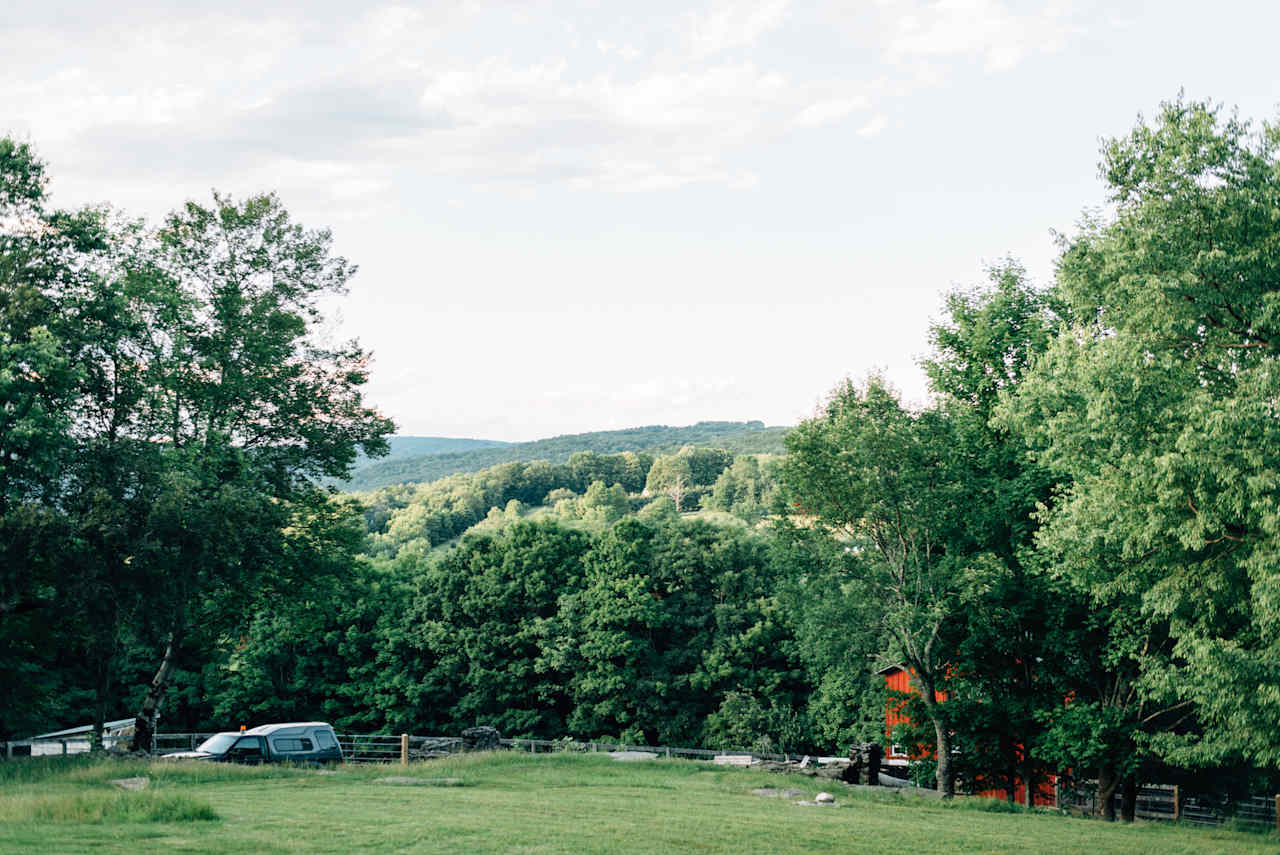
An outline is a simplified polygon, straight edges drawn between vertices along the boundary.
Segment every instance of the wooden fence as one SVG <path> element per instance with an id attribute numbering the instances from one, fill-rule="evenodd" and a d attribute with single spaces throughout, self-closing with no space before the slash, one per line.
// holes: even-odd
<path id="1" fill-rule="evenodd" d="M 1218 825 L 1228 822 L 1261 829 L 1280 829 L 1278 814 L 1280 796 L 1253 796 L 1237 801 L 1221 800 L 1214 803 L 1202 797 L 1184 795 L 1179 786 L 1150 785 L 1139 789 L 1135 814 L 1138 819 L 1158 821 L 1177 821 L 1195 825 Z M 1097 805 L 1096 796 L 1092 794 L 1081 794 L 1074 797 L 1064 793 L 1061 806 L 1065 809 L 1089 813 L 1095 812 Z M 1118 791 L 1112 798 L 1117 817 L 1121 814 L 1123 799 Z"/>

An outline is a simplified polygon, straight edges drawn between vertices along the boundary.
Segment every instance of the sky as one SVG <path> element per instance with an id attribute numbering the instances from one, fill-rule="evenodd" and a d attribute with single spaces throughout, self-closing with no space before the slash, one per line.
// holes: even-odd
<path id="1" fill-rule="evenodd" d="M 73 0 L 3 0 L 0 33 L 0 132 L 31 142 L 50 168 L 52 203 L 63 208 L 105 202 L 155 222 L 185 200 L 276 191 L 299 223 L 333 230 L 335 250 L 361 266 L 348 295 L 328 306 L 334 334 L 357 338 L 375 355 L 367 397 L 406 434 L 517 440 L 643 425 L 755 419 L 787 425 L 807 417 L 841 379 L 881 371 L 915 404 L 928 396 L 920 364 L 947 291 L 980 285 L 987 265 L 1013 255 L 1043 284 L 1052 278 L 1056 233 L 1069 235 L 1084 210 L 1106 205 L 1097 171 L 1098 145 L 1179 94 L 1220 102 L 1255 120 L 1277 118 L 1279 3 L 938 0 L 683 2 L 435 2 L 388 4 L 224 0 L 216 4 Z"/>

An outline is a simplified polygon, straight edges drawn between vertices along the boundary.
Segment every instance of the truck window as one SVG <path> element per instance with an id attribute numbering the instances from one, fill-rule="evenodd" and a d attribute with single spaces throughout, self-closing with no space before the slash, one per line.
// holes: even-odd
<path id="1" fill-rule="evenodd" d="M 322 749 L 328 749 L 336 747 L 337 744 L 331 732 L 327 730 L 316 731 L 317 742 Z"/>
<path id="2" fill-rule="evenodd" d="M 241 737 L 231 749 L 229 753 L 235 754 L 238 756 L 261 756 L 263 752 L 260 737 L 252 736 L 254 737 Z"/>
<path id="3" fill-rule="evenodd" d="M 313 745 L 312 740 L 305 738 L 281 738 L 273 740 L 273 745 L 276 751 L 283 753 L 308 752 L 313 751 Z"/>

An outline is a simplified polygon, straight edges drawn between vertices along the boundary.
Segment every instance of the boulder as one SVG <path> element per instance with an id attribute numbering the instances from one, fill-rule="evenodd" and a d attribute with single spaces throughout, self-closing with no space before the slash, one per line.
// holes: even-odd
<path id="1" fill-rule="evenodd" d="M 740 755 L 736 754 L 730 755 L 715 755 L 712 762 L 716 765 L 739 766 L 743 767 L 750 766 L 755 762 L 753 757 L 748 754 Z"/>
<path id="2" fill-rule="evenodd" d="M 463 782 L 458 778 L 421 778 L 396 776 L 375 779 L 375 783 L 381 783 L 411 786 L 433 786 L 438 787 L 461 786 Z"/>
<path id="3" fill-rule="evenodd" d="M 836 800 L 833 794 L 825 792 L 820 792 L 815 796 L 814 801 L 819 804 L 834 804 Z"/>
<path id="4" fill-rule="evenodd" d="M 623 762 L 630 762 L 654 760 L 659 756 L 653 752 L 637 751 L 616 751 L 608 753 L 612 759 Z"/>
<path id="5" fill-rule="evenodd" d="M 466 729 L 462 731 L 463 749 L 467 751 L 480 751 L 495 750 L 499 748 L 500 733 L 496 728 L 485 726 L 479 726 Z"/>

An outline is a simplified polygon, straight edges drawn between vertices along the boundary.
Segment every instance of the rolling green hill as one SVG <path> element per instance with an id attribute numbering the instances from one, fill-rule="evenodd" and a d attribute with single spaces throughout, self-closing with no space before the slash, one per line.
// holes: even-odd
<path id="1" fill-rule="evenodd" d="M 440 438 L 398 437 L 392 439 L 392 456 L 378 460 L 358 462 L 351 479 L 338 485 L 345 490 L 363 491 L 393 484 L 431 481 L 453 474 L 478 471 L 508 462 L 541 460 L 562 464 L 574 453 L 588 450 L 602 454 L 628 451 L 671 452 L 688 445 L 720 447 L 736 453 L 782 453 L 787 427 L 767 427 L 760 421 L 745 422 L 703 422 L 683 427 L 651 426 L 568 435 L 522 443 L 487 443 L 487 447 L 412 453 L 402 451 L 420 443 L 419 448 L 445 448 L 441 443 L 486 443 L 481 440 L 445 440 Z"/>
<path id="2" fill-rule="evenodd" d="M 358 465 L 362 466 L 377 462 L 383 463 L 407 458 L 446 454 L 457 454 L 484 448 L 507 446 L 511 443 L 501 441 L 459 438 L 437 437 L 397 436 L 389 438 L 390 453 L 386 456 L 373 461 L 367 459 Z"/>

